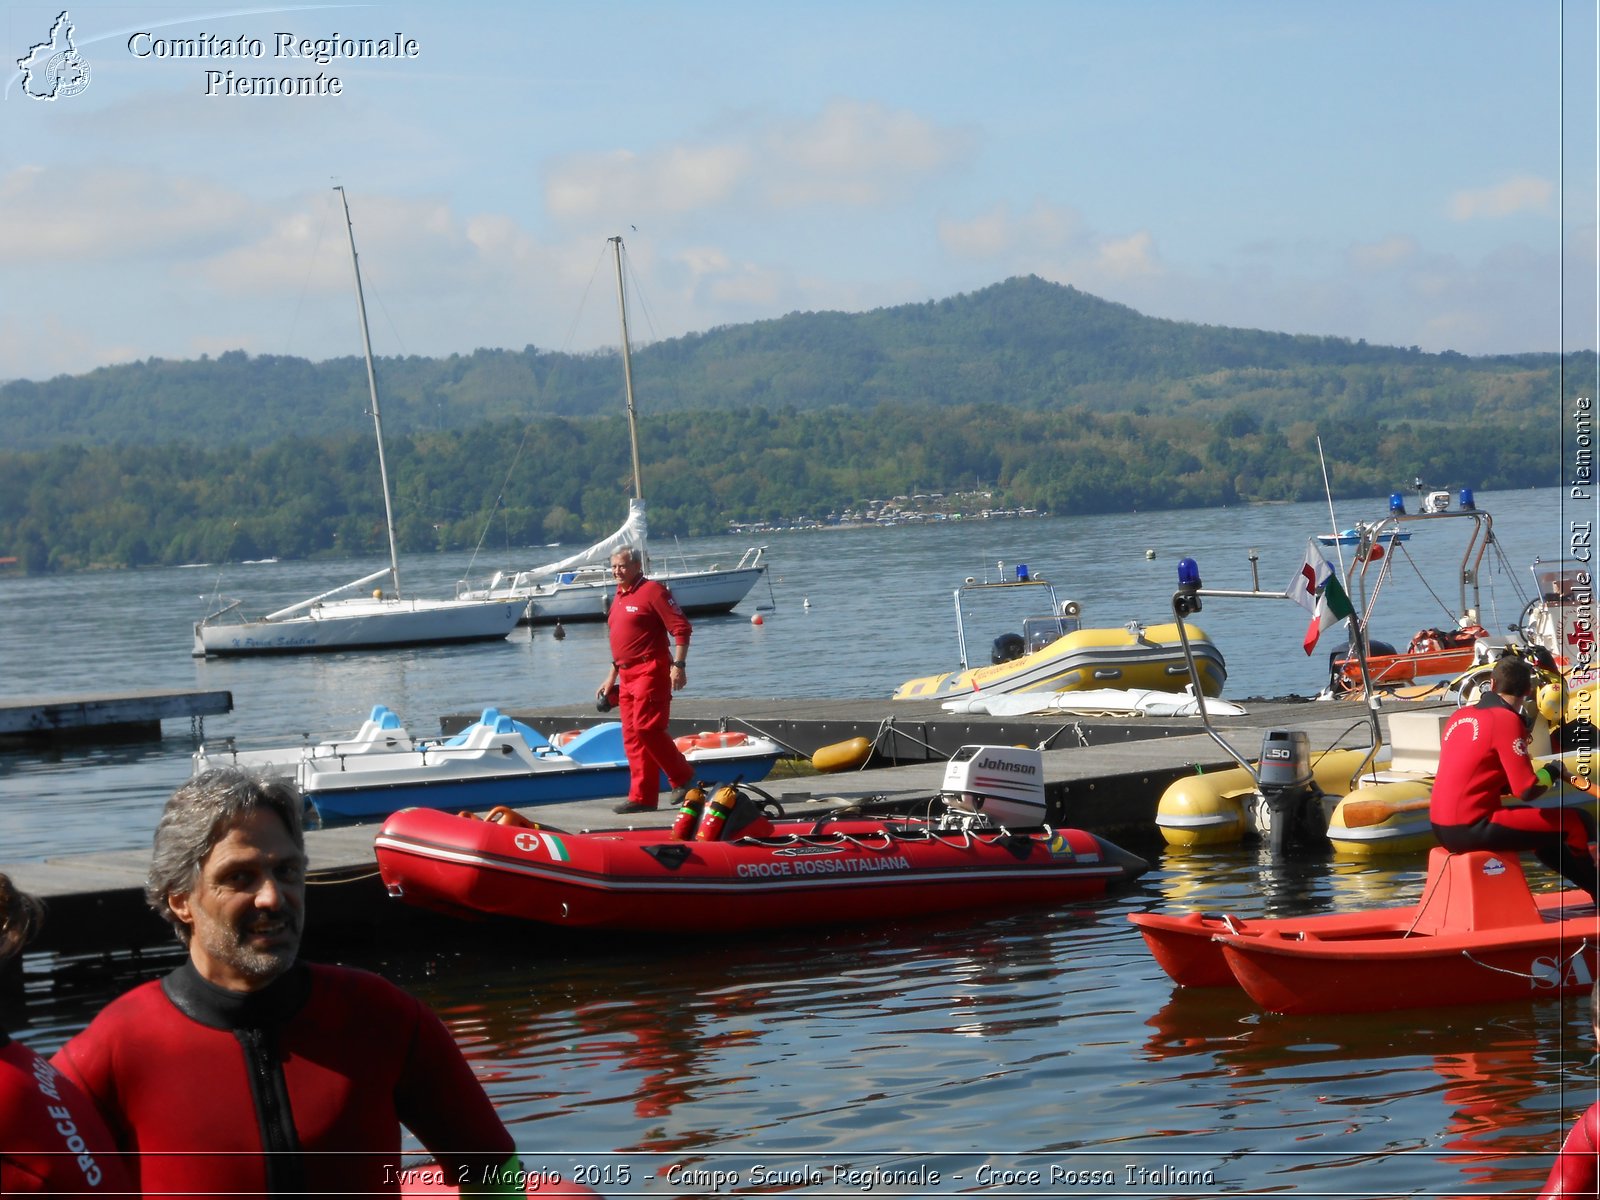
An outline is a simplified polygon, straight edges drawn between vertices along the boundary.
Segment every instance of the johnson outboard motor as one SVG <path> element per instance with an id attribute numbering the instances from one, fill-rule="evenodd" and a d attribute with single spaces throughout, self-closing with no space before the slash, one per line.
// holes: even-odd
<path id="1" fill-rule="evenodd" d="M 1304 731 L 1269 730 L 1264 737 L 1259 766 L 1260 801 L 1256 813 L 1257 830 L 1275 858 L 1289 849 L 1320 848 L 1326 841 L 1327 819 L 1323 803 L 1323 794 L 1316 784 L 1310 766 L 1309 737 Z"/>
<path id="2" fill-rule="evenodd" d="M 1025 649 L 1025 641 L 1021 635 L 1013 632 L 1003 634 L 995 638 L 992 646 L 991 663 L 997 665 L 1015 660 L 1023 656 Z"/>

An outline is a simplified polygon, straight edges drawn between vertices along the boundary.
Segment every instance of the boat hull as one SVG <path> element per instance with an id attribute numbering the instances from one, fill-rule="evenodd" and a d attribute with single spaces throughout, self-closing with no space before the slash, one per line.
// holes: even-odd
<path id="1" fill-rule="evenodd" d="M 422 807 L 445 811 L 484 811 L 499 806 L 522 807 L 626 795 L 630 773 L 617 721 L 559 736 L 565 743 L 557 747 L 536 731 L 490 708 L 478 721 L 450 740 L 413 741 L 390 711 L 380 705 L 353 738 L 311 746 L 267 751 L 200 750 L 193 756 L 195 774 L 215 766 L 236 766 L 292 779 L 326 825 L 387 816 L 404 808 Z M 677 739 L 699 779 L 708 784 L 761 781 L 785 751 L 769 738 L 739 733 L 705 733 Z M 671 786 L 662 776 L 658 786 L 665 791 Z"/>
<path id="2" fill-rule="evenodd" d="M 361 600 L 327 602 L 295 617 L 269 621 L 199 623 L 195 628 L 194 657 L 218 657 L 328 652 L 499 640 L 508 636 L 522 616 L 522 606 L 514 601 Z"/>
<path id="3" fill-rule="evenodd" d="M 775 822 L 774 836 L 725 842 L 673 842 L 667 828 L 579 833 L 511 826 L 411 809 L 389 818 L 375 842 L 380 872 L 391 894 L 411 904 L 460 916 L 500 916 L 564 927 L 662 933 L 712 929 L 722 933 L 881 921 L 978 908 L 1056 904 L 1099 896 L 1111 885 L 1138 877 L 1148 864 L 1091 834 L 1075 830 L 935 834 L 923 822 L 862 819 Z"/>
<path id="4" fill-rule="evenodd" d="M 1093 628 L 1077 630 L 1032 653 L 1010 661 L 910 680 L 895 690 L 894 700 L 958 698 L 976 693 L 1052 692 L 1112 688 L 1183 692 L 1191 679 L 1176 625 L 1150 626 L 1137 635 L 1122 629 Z M 1227 677 L 1223 656 L 1201 629 L 1189 628 L 1189 642 L 1201 680 L 1204 696 L 1219 697 Z"/>
<path id="5" fill-rule="evenodd" d="M 766 571 L 766 565 L 756 567 L 676 574 L 657 574 L 651 576 L 669 588 L 682 611 L 688 615 L 705 615 L 729 612 L 742 602 Z M 524 589 L 527 603 L 523 621 L 531 626 L 604 621 L 615 591 L 613 583 L 578 580 L 567 584 L 557 583 L 534 589 Z"/>
<path id="6" fill-rule="evenodd" d="M 1246 920 L 1219 914 L 1130 914 L 1159 965 L 1177 984 L 1194 987 L 1238 987 L 1267 1011 L 1291 1014 L 1375 1012 L 1411 1008 L 1534 999 L 1590 990 L 1594 983 L 1600 914 L 1581 890 L 1531 895 L 1517 859 L 1481 851 L 1456 855 L 1434 848 L 1420 904 L 1365 912 Z"/>

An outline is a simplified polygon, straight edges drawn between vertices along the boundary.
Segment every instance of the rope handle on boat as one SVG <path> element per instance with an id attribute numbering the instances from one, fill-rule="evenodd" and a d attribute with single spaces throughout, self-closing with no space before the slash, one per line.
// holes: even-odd
<path id="1" fill-rule="evenodd" d="M 1542 977 L 1528 973 L 1494 966 L 1474 958 L 1470 950 L 1463 949 L 1461 953 L 1465 959 L 1473 964 L 1496 973 L 1505 974 L 1537 984 Z M 1589 941 L 1586 937 L 1571 955 L 1561 962 L 1566 966 L 1577 960 L 1589 947 Z"/>

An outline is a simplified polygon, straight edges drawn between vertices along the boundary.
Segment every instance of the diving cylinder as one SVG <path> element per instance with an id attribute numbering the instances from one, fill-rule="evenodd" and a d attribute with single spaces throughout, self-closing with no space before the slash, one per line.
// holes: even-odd
<path id="1" fill-rule="evenodd" d="M 691 785 L 686 791 L 679 811 L 671 830 L 671 837 L 676 840 L 683 841 L 693 840 L 700 821 L 706 798 L 704 790 L 696 785 Z"/>
<path id="2" fill-rule="evenodd" d="M 695 841 L 708 842 L 720 840 L 728 814 L 737 802 L 738 791 L 733 786 L 723 786 L 717 790 L 707 802 L 695 834 Z"/>

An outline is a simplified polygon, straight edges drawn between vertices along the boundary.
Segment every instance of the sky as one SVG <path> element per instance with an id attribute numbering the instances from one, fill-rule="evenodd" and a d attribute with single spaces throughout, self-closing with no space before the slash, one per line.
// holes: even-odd
<path id="1" fill-rule="evenodd" d="M 1596 347 L 1596 0 L 740 0 L 586 0 L 235 7 L 194 3 L 38 4 L 8 0 L 0 14 L 8 63 L 0 122 L 0 379 L 53 377 L 146 358 L 185 359 L 232 350 L 325 359 L 361 351 L 339 184 L 348 198 L 376 353 L 439 356 L 488 348 L 587 351 L 619 342 L 608 236 L 625 238 L 634 345 L 800 311 L 863 311 L 948 297 L 1032 273 L 1158 317 L 1479 355 Z M 314 42 L 351 39 L 389 55 L 316 57 Z M 261 79 L 310 81 L 311 95 L 246 94 Z"/>

